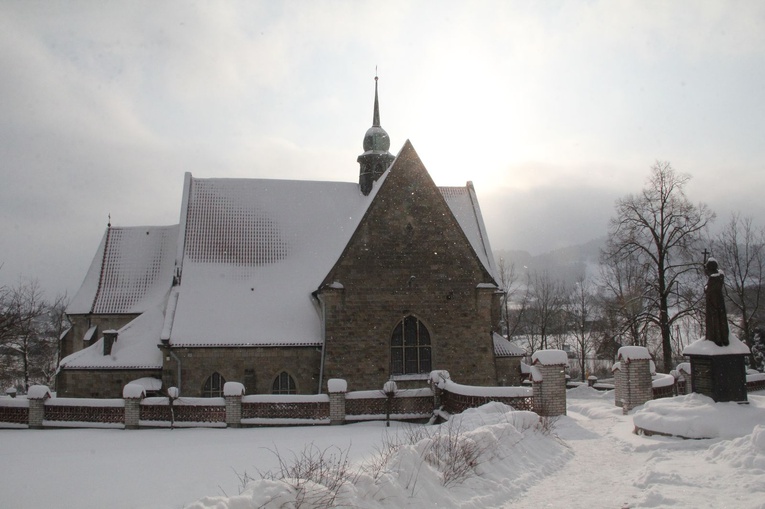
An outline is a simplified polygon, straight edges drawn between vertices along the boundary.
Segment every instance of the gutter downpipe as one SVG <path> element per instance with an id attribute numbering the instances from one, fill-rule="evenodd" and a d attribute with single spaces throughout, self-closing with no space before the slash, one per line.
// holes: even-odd
<path id="1" fill-rule="evenodd" d="M 176 361 L 177 365 L 177 387 L 180 394 L 181 388 L 181 360 L 171 349 L 167 349 L 171 357 Z"/>

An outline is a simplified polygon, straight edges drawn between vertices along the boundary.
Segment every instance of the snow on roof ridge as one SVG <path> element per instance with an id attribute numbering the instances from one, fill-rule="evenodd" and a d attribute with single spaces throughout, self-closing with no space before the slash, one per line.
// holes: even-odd
<path id="1" fill-rule="evenodd" d="M 103 313 L 114 314 L 131 314 L 144 312 L 164 297 L 171 283 L 175 248 L 179 229 L 179 225 L 165 226 L 110 226 L 105 233 L 85 278 L 73 301 L 66 309 L 69 314 Z"/>
<path id="2" fill-rule="evenodd" d="M 500 357 L 512 357 L 525 356 L 527 351 L 495 332 L 492 334 L 494 347 L 495 356 Z"/>
<path id="3" fill-rule="evenodd" d="M 171 289 L 166 308 L 164 318 L 162 330 L 160 336 L 160 341 L 166 341 L 170 339 L 171 332 L 176 309 L 179 295 L 179 288 L 176 286 Z"/>
<path id="4" fill-rule="evenodd" d="M 314 347 L 323 345 L 320 340 L 310 341 L 289 342 L 289 341 L 240 342 L 233 340 L 232 341 L 210 342 L 205 343 L 199 342 L 192 342 L 188 343 L 178 342 L 172 342 L 172 347 L 194 347 L 203 348 L 226 347 L 248 347 L 257 348 L 262 347 L 266 348 L 277 347 Z"/>
<path id="5" fill-rule="evenodd" d="M 448 207 L 454 216 L 472 248 L 481 263 L 492 278 L 497 282 L 498 279 L 485 227 L 479 205 L 470 181 L 464 186 L 447 186 L 438 188 Z"/>

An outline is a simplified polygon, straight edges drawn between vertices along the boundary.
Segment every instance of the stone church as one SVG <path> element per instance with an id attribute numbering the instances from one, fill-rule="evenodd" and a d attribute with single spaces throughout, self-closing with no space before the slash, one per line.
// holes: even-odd
<path id="1" fill-rule="evenodd" d="M 185 396 L 220 396 L 225 381 L 243 382 L 248 394 L 312 394 L 325 392 L 329 378 L 347 379 L 349 390 L 379 389 L 391 378 L 401 387 L 423 387 L 431 369 L 446 369 L 458 383 L 485 386 L 518 384 L 522 352 L 498 334 L 501 292 L 489 242 L 473 186 L 437 188 L 409 140 L 394 157 L 387 132 L 381 127 L 376 80 L 372 127 L 364 135 L 358 183 L 253 179 L 206 179 L 185 175 L 179 225 L 143 227 L 108 226 L 79 291 L 66 309 L 73 326 L 63 340 L 57 383 L 59 397 L 120 397 L 123 386 L 130 382 L 142 383 L 149 393 L 161 393 L 174 386 Z"/>

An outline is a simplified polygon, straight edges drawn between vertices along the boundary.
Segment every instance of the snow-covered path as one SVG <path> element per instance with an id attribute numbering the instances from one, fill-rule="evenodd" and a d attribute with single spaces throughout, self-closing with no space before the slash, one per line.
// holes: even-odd
<path id="1" fill-rule="evenodd" d="M 475 411 L 465 428 L 474 440 L 498 445 L 489 452 L 490 461 L 476 469 L 476 476 L 445 489 L 435 472 L 430 472 L 413 449 L 390 466 L 390 483 L 365 489 L 363 483 L 353 487 L 356 497 L 347 506 L 372 508 L 431 507 L 453 507 L 477 509 L 499 507 L 535 509 L 549 507 L 573 509 L 714 508 L 765 509 L 765 394 L 750 395 L 750 405 L 716 404 L 686 397 L 663 400 L 671 408 L 667 415 L 687 428 L 719 429 L 721 438 L 698 440 L 633 435 L 635 413 L 625 416 L 613 404 L 613 393 L 600 393 L 584 387 L 568 391 L 567 417 L 558 418 L 553 431 L 559 441 L 537 432 L 516 433 L 508 423 L 527 429 L 513 414 L 498 414 L 496 405 Z M 349 458 L 353 463 L 374 455 L 386 433 L 405 432 L 406 426 L 396 422 L 388 429 L 380 421 L 341 426 L 302 428 L 198 429 L 124 431 L 103 429 L 57 430 L 0 430 L 0 506 L 24 509 L 58 507 L 133 509 L 178 509 L 204 497 L 237 494 L 241 487 L 237 474 L 276 467 L 276 459 L 270 451 L 277 450 L 289 456 L 311 444 L 322 449 L 331 446 L 350 449 Z M 205 507 L 260 507 L 231 500 L 201 505 Z M 399 478 L 418 478 L 417 488 L 401 489 Z"/>
<path id="2" fill-rule="evenodd" d="M 634 457 L 627 446 L 613 436 L 614 428 L 624 424 L 618 417 L 622 411 L 614 406 L 613 411 L 600 408 L 595 409 L 599 415 L 595 418 L 588 414 L 591 408 L 569 405 L 568 412 L 569 419 L 561 419 L 555 425 L 555 433 L 572 449 L 574 456 L 553 476 L 549 476 L 514 500 L 509 506 L 521 508 L 560 507 L 565 500 L 568 507 L 578 507 L 580 503 L 594 509 L 599 507 L 618 508 L 639 490 L 624 489 L 630 487 L 629 483 L 614 483 L 619 479 L 627 480 L 634 476 Z M 592 497 L 597 491 L 597 497 Z"/>
<path id="3" fill-rule="evenodd" d="M 507 507 L 524 508 L 557 507 L 599 509 L 682 507 L 687 508 L 748 508 L 765 509 L 765 466 L 752 461 L 752 454 L 761 460 L 751 436 L 731 440 L 683 440 L 656 436 L 648 437 L 635 435 L 632 415 L 623 416 L 621 409 L 614 406 L 608 394 L 600 396 L 582 391 L 574 398 L 570 397 L 567 409 L 568 416 L 557 422 L 555 432 L 573 450 L 573 458 L 552 476 L 548 476 L 513 500 Z"/>

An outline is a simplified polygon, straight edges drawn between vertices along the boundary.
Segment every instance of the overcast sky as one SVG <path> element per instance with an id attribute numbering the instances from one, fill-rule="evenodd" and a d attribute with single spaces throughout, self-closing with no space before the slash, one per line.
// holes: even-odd
<path id="1" fill-rule="evenodd" d="M 371 124 L 375 66 L 379 69 L 382 124 L 391 137 L 393 154 L 410 138 L 437 185 L 475 184 L 493 247 L 538 253 L 605 235 L 615 199 L 640 190 L 655 159 L 670 161 L 677 170 L 694 175 L 686 193 L 692 201 L 709 203 L 723 221 L 733 210 L 765 220 L 765 2 L 606 1 L 548 2 L 307 2 L 58 2 L 0 2 L 0 212 L 0 283 L 13 284 L 21 277 L 36 277 L 49 293 L 76 292 L 111 216 L 114 225 L 160 225 L 178 223 L 184 171 L 199 177 L 243 177 L 357 181 L 363 134 Z"/>

